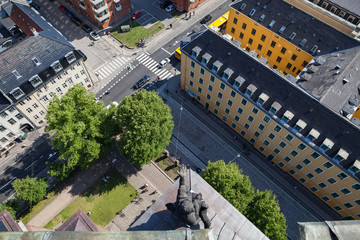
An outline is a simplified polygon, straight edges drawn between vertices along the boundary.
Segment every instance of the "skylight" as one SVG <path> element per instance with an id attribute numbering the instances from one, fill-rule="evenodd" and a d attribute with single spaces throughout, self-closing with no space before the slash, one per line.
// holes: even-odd
<path id="1" fill-rule="evenodd" d="M 281 35 L 286 28 L 285 26 L 282 26 L 279 31 L 279 32 Z"/>
<path id="2" fill-rule="evenodd" d="M 276 21 L 274 20 L 272 20 L 269 25 L 270 28 L 274 26 L 272 25 L 274 25 Z"/>
<path id="3" fill-rule="evenodd" d="M 254 9 L 252 9 L 249 14 L 249 16 L 253 16 L 255 14 L 256 10 Z"/>
<path id="4" fill-rule="evenodd" d="M 308 40 L 304 38 L 300 43 L 300 46 L 304 46 L 307 41 Z"/>
<path id="5" fill-rule="evenodd" d="M 42 63 L 40 62 L 35 56 L 32 60 L 35 65 L 38 66 Z"/>
<path id="6" fill-rule="evenodd" d="M 296 33 L 294 32 L 290 35 L 289 39 L 292 40 L 293 40 L 296 35 Z"/>
<path id="7" fill-rule="evenodd" d="M 264 13 L 262 16 L 261 14 L 261 18 L 260 16 L 259 21 L 262 21 L 265 17 Z"/>
<path id="8" fill-rule="evenodd" d="M 15 70 L 13 71 L 12 72 L 16 78 L 20 78 L 22 76 Z"/>

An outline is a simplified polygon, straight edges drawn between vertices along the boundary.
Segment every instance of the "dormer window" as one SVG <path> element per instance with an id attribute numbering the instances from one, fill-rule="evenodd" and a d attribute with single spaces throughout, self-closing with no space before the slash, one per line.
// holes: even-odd
<path id="1" fill-rule="evenodd" d="M 212 56 L 210 54 L 206 53 L 202 56 L 202 58 L 201 62 L 205 65 L 208 63 Z"/>
<path id="2" fill-rule="evenodd" d="M 267 94 L 263 93 L 262 92 L 258 98 L 258 99 L 256 103 L 261 106 L 269 99 L 269 96 Z"/>
<path id="3" fill-rule="evenodd" d="M 38 66 L 42 63 L 40 62 L 35 56 L 32 60 L 35 65 Z"/>
<path id="4" fill-rule="evenodd" d="M 229 77 L 229 75 L 228 74 L 224 72 L 223 75 L 223 77 L 226 81 Z"/>
<path id="5" fill-rule="evenodd" d="M 67 60 L 69 64 L 75 61 L 76 59 L 76 58 L 73 52 L 70 52 L 66 54 L 65 57 Z"/>
<path id="6" fill-rule="evenodd" d="M 201 48 L 197 46 L 193 48 L 191 53 L 192 57 L 196 58 L 200 53 L 201 52 Z"/>
<path id="7" fill-rule="evenodd" d="M 16 99 L 18 99 L 25 95 L 23 91 L 19 88 L 16 88 L 9 93 Z"/>
<path id="8" fill-rule="evenodd" d="M 320 145 L 320 150 L 324 152 L 326 152 L 328 149 L 332 148 L 334 144 L 330 139 L 326 138 L 323 142 L 321 146 Z"/>
<path id="9" fill-rule="evenodd" d="M 63 68 L 59 61 L 57 61 L 52 64 L 51 65 L 51 66 L 55 72 L 59 72 L 62 68 L 63 70 Z"/>
<path id="10" fill-rule="evenodd" d="M 360 162 L 359 160 L 355 160 L 354 164 L 349 168 L 349 171 L 353 173 L 354 174 L 358 173 L 359 171 L 360 173 Z"/>
<path id="11" fill-rule="evenodd" d="M 274 102 L 271 106 L 269 110 L 270 114 L 276 114 L 277 111 L 282 107 L 278 102 Z"/>
<path id="12" fill-rule="evenodd" d="M 291 112 L 287 110 L 283 115 L 281 119 L 282 122 L 284 123 L 288 123 L 288 121 L 290 121 L 294 116 L 295 115 Z"/>
<path id="13" fill-rule="evenodd" d="M 29 81 L 32 85 L 34 88 L 35 88 L 41 84 L 42 82 L 42 81 L 38 75 L 36 75 L 32 77 Z"/>
<path id="14" fill-rule="evenodd" d="M 299 132 L 307 126 L 307 124 L 303 121 L 300 119 L 300 121 L 299 119 L 293 129 L 295 132 Z"/>
<path id="15" fill-rule="evenodd" d="M 239 76 L 237 77 L 236 78 L 233 85 L 236 89 L 239 89 L 241 85 L 245 82 L 245 79 L 243 77 Z"/>
<path id="16" fill-rule="evenodd" d="M 333 159 L 340 162 L 344 160 L 346 160 L 349 155 L 349 153 L 343 149 L 341 148 L 338 152 Z"/>
<path id="17" fill-rule="evenodd" d="M 258 89 L 252 84 L 250 84 L 246 89 L 245 95 L 249 97 Z"/>
<path id="18" fill-rule="evenodd" d="M 14 70 L 13 72 L 12 70 L 13 75 L 18 79 L 22 76 L 16 71 L 18 70 Z"/>
<path id="19" fill-rule="evenodd" d="M 224 80 L 228 80 L 231 76 L 233 74 L 233 70 L 232 70 L 229 68 L 228 68 L 224 70 L 223 77 Z"/>
<path id="20" fill-rule="evenodd" d="M 307 136 L 307 139 L 311 141 L 313 141 L 318 138 L 320 134 L 317 130 L 313 129 L 312 129 Z"/>
<path id="21" fill-rule="evenodd" d="M 218 71 L 223 64 L 217 60 L 217 61 L 213 63 L 212 70 L 212 71 L 217 72 L 218 72 Z"/>

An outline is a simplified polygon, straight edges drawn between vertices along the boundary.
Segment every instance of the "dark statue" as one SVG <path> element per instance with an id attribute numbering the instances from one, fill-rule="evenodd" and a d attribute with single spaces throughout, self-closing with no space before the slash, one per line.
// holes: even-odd
<path id="1" fill-rule="evenodd" d="M 191 226 L 199 224 L 200 220 L 202 220 L 204 224 L 205 228 L 210 228 L 211 222 L 207 215 L 207 210 L 208 206 L 202 198 L 201 193 L 197 194 L 190 191 L 186 191 L 185 182 L 185 178 L 187 174 L 187 169 L 185 165 L 180 165 L 179 170 L 180 181 L 177 198 L 176 205 L 176 209 L 179 216 L 182 221 Z"/>

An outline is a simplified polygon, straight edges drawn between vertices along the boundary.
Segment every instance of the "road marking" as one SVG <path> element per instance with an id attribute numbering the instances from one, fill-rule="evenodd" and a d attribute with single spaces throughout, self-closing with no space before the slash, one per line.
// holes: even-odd
<path id="1" fill-rule="evenodd" d="M 3 186 L 0 188 L 1 191 L 4 187 L 5 187 L 10 183 L 16 179 L 16 177 L 13 178 L 13 179 L 8 182 Z"/>
<path id="2" fill-rule="evenodd" d="M 16 193 L 13 193 L 10 197 L 5 200 L 9 200 L 9 199 L 13 198 Z"/>
<path id="3" fill-rule="evenodd" d="M 26 166 L 25 171 L 27 170 L 38 161 L 36 159 L 34 162 L 27 167 Z"/>
<path id="4" fill-rule="evenodd" d="M 172 55 L 172 54 L 163 48 L 161 48 L 161 49 L 170 55 Z"/>

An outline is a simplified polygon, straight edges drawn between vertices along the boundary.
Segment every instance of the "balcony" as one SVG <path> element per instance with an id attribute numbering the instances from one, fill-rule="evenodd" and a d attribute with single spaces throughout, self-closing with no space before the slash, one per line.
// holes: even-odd
<path id="1" fill-rule="evenodd" d="M 87 6 L 81 1 L 79 1 L 78 4 L 83 10 L 86 10 L 87 8 Z"/>
<path id="2" fill-rule="evenodd" d="M 96 5 L 102 2 L 105 2 L 102 0 L 90 0 L 90 2 L 94 5 Z"/>
<path id="3" fill-rule="evenodd" d="M 110 15 L 108 11 L 105 11 L 99 14 L 95 14 L 95 18 L 99 21 L 101 22 L 110 17 Z"/>
<path id="4" fill-rule="evenodd" d="M 104 3 L 102 4 L 97 5 L 99 6 L 92 6 L 93 11 L 98 14 L 108 9 L 107 5 Z"/>
<path id="5" fill-rule="evenodd" d="M 115 3 L 115 7 L 116 11 L 120 12 L 122 9 L 122 8 L 121 4 Z"/>

